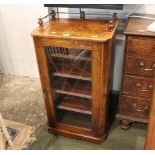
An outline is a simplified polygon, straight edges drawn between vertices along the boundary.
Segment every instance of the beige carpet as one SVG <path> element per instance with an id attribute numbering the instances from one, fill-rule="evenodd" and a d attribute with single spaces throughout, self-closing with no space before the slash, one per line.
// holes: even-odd
<path id="1" fill-rule="evenodd" d="M 16 122 L 8 120 L 4 120 L 6 126 L 10 136 L 13 142 L 13 144 L 16 150 L 19 150 L 27 148 L 29 145 L 33 143 L 36 139 L 33 134 L 35 130 L 35 127 L 30 126 Z M 5 149 L 10 150 L 11 148 L 8 143 L 7 141 L 4 142 L 5 148 Z"/>

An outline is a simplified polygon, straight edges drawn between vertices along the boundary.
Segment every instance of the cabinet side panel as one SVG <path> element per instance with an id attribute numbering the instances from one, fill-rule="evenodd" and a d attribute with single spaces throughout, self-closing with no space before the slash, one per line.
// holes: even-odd
<path id="1" fill-rule="evenodd" d="M 101 66 L 101 80 L 102 78 L 101 87 L 101 99 L 100 112 L 99 123 L 100 121 L 99 130 L 100 136 L 103 136 L 103 133 L 104 135 L 108 126 L 108 116 L 109 100 L 109 93 L 111 84 L 112 66 L 112 40 L 109 41 L 104 43 L 102 46 L 101 59 L 102 57 Z"/>
<path id="2" fill-rule="evenodd" d="M 42 87 L 43 95 L 45 103 L 46 110 L 48 119 L 48 123 L 50 127 L 54 127 L 55 125 L 55 114 L 54 105 L 53 103 L 51 93 L 52 95 L 51 88 L 50 80 L 49 76 L 47 62 L 46 57 L 44 49 L 44 46 L 41 39 L 39 38 L 35 38 L 35 37 L 33 38 L 34 42 L 36 55 L 39 71 L 41 83 Z"/>
<path id="3" fill-rule="evenodd" d="M 108 105 L 108 101 L 110 84 L 110 80 L 112 65 L 112 58 L 111 60 L 112 52 L 112 40 L 108 41 L 103 44 L 94 44 L 93 53 L 93 75 L 92 73 L 93 89 L 92 93 L 93 95 L 93 133 L 94 133 L 98 136 L 104 136 L 107 128 L 107 124 L 108 118 L 107 120 Z"/>
<path id="4" fill-rule="evenodd" d="M 102 89 L 101 85 L 102 81 L 101 74 L 101 48 L 102 50 L 101 44 L 97 43 L 95 43 L 93 44 L 92 61 L 92 95 L 93 99 L 92 112 L 93 116 L 92 117 L 92 126 L 93 134 L 96 134 L 94 135 L 99 136 L 99 125 L 100 123 L 99 124 L 100 110 L 101 102 L 102 102 L 101 98 L 102 92 L 101 94 Z"/>
<path id="5" fill-rule="evenodd" d="M 149 119 L 147 133 L 145 144 L 145 149 L 148 150 L 155 150 L 155 81 L 154 79 L 154 84 L 153 93 L 151 107 L 149 117 Z M 154 78 L 155 80 L 155 75 Z"/>

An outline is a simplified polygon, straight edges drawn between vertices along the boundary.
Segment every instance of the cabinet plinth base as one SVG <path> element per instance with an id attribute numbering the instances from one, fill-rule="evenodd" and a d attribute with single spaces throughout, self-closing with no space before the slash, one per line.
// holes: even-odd
<path id="1" fill-rule="evenodd" d="M 106 133 L 104 136 L 98 137 L 93 136 L 93 133 L 91 131 L 87 131 L 87 130 L 78 128 L 70 127 L 68 128 L 70 129 L 64 129 L 68 127 L 66 126 L 60 125 L 55 128 L 51 127 L 48 127 L 48 132 L 51 133 L 55 134 L 59 134 L 63 136 L 67 136 L 67 137 L 79 139 L 89 141 L 87 142 L 91 142 L 97 144 L 101 144 L 106 138 Z"/>
<path id="2" fill-rule="evenodd" d="M 131 125 L 132 122 L 139 122 L 144 123 L 148 123 L 148 119 L 138 118 L 139 117 L 128 116 L 120 114 L 118 114 L 115 116 L 119 121 L 120 119 L 120 125 L 122 129 L 128 129 Z"/>

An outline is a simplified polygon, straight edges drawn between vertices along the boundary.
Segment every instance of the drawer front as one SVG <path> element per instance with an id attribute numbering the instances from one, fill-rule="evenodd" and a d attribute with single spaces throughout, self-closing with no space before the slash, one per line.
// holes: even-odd
<path id="1" fill-rule="evenodd" d="M 144 55 L 155 56 L 155 39 L 146 38 L 140 37 L 128 37 L 127 44 L 127 54 L 130 55 L 136 55 L 134 54 L 138 55 L 141 54 L 139 55 Z"/>
<path id="2" fill-rule="evenodd" d="M 123 86 L 123 94 L 137 97 L 142 97 L 144 98 L 151 99 L 152 97 L 153 83 L 153 79 L 151 78 L 147 78 L 132 76 L 125 75 L 124 77 Z"/>
<path id="3" fill-rule="evenodd" d="M 125 114 L 126 115 L 136 117 L 143 118 L 147 119 L 149 115 L 149 112 L 151 100 L 144 99 L 131 97 L 123 95 L 121 98 L 121 104 L 120 109 L 119 109 L 121 114 Z"/>
<path id="4" fill-rule="evenodd" d="M 155 71 L 155 59 L 145 58 L 140 58 L 139 56 L 139 58 L 131 56 L 126 56 L 125 71 L 126 74 L 133 74 L 145 76 L 153 76 L 153 74 Z"/>

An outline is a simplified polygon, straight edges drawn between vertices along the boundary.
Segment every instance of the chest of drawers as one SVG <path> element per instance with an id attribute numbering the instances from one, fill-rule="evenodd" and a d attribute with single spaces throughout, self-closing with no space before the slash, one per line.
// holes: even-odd
<path id="1" fill-rule="evenodd" d="M 146 29 L 149 24 L 153 22 L 152 21 L 147 19 L 147 20 L 136 18 L 130 18 L 127 25 L 125 32 L 126 39 L 125 42 L 125 46 L 124 61 L 122 79 L 122 85 L 121 89 L 119 102 L 118 113 L 115 117 L 120 120 L 121 128 L 126 129 L 130 127 L 130 123 L 133 122 L 140 122 L 147 123 L 148 121 L 149 111 L 151 102 L 153 87 L 153 75 L 155 71 L 155 33 L 149 32 Z"/>

